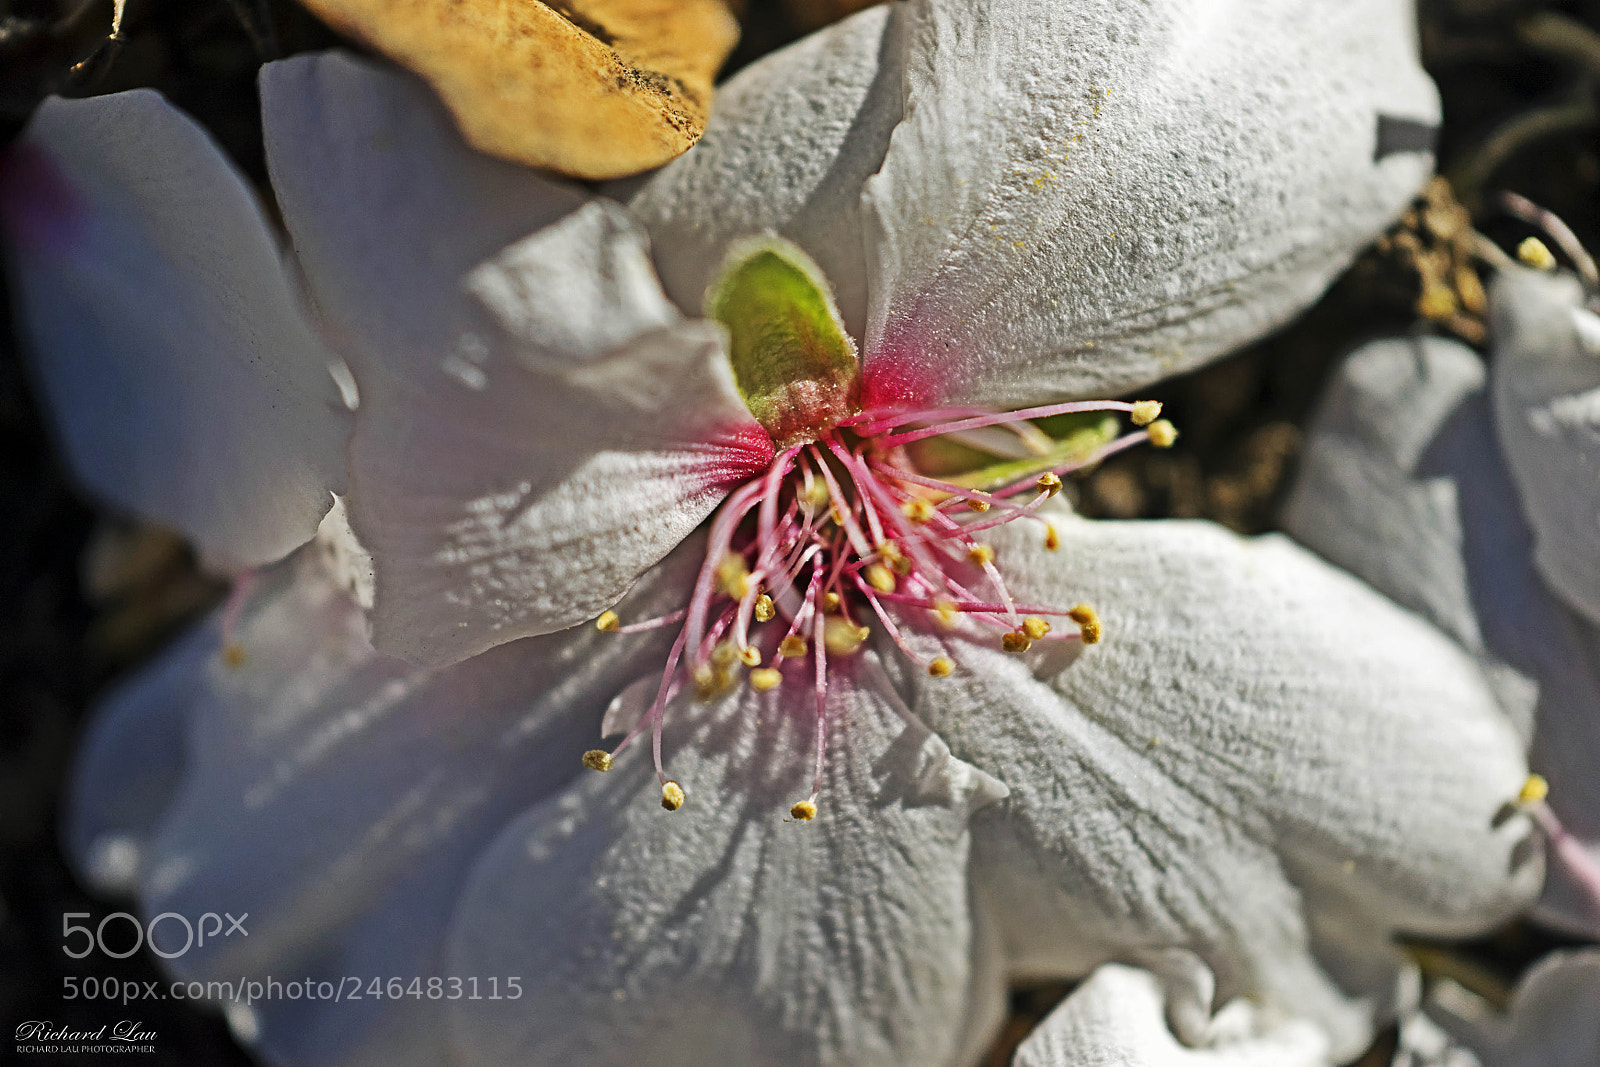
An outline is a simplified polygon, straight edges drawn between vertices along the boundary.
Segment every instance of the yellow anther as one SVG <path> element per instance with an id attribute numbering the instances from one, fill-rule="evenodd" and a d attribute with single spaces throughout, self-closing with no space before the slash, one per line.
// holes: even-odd
<path id="1" fill-rule="evenodd" d="M 1517 248 L 1517 257 L 1523 264 L 1538 270 L 1548 272 L 1556 270 L 1558 263 L 1550 249 L 1537 237 L 1531 236 L 1523 240 Z"/>
<path id="2" fill-rule="evenodd" d="M 1147 426 L 1159 418 L 1162 410 L 1162 404 L 1158 401 L 1147 400 L 1134 403 L 1129 419 L 1135 426 L 1142 427 Z"/>
<path id="3" fill-rule="evenodd" d="M 879 554 L 887 565 L 898 575 L 905 576 L 910 573 L 912 566 L 911 562 L 897 542 L 887 541 L 879 545 Z"/>
<path id="4" fill-rule="evenodd" d="M 710 700 L 725 691 L 733 684 L 734 678 L 728 667 L 715 667 L 711 665 L 700 665 L 694 669 L 691 675 L 697 698 L 701 700 Z"/>
<path id="5" fill-rule="evenodd" d="M 739 651 L 739 656 L 740 662 L 746 666 L 752 668 L 759 667 L 762 659 L 761 654 L 757 649 L 752 646 L 747 646 Z"/>
<path id="6" fill-rule="evenodd" d="M 988 501 L 975 498 L 968 498 L 966 502 L 967 508 L 972 511 L 981 513 L 989 511 L 991 506 Z"/>
<path id="7" fill-rule="evenodd" d="M 927 501 L 920 499 L 913 499 L 902 503 L 902 512 L 908 521 L 917 525 L 921 525 L 931 521 L 937 510 Z"/>
<path id="8" fill-rule="evenodd" d="M 1447 286 L 1435 283 L 1425 286 L 1416 303 L 1416 312 L 1424 318 L 1435 321 L 1447 319 L 1458 312 L 1459 306 L 1455 293 Z"/>
<path id="9" fill-rule="evenodd" d="M 1549 791 L 1549 784 L 1545 778 L 1537 774 L 1530 774 L 1519 791 L 1516 803 L 1517 807 L 1526 809 L 1534 806 L 1542 802 L 1547 798 Z"/>
<path id="10" fill-rule="evenodd" d="M 223 662 L 227 667 L 235 669 L 242 667 L 247 657 L 243 645 L 237 642 L 227 642 L 221 650 L 221 657 Z"/>
<path id="11" fill-rule="evenodd" d="M 806 640 L 796 634 L 790 634 L 781 641 L 778 650 L 780 655 L 788 659 L 799 659 L 807 655 L 808 647 Z"/>
<path id="12" fill-rule="evenodd" d="M 607 610 L 600 615 L 595 621 L 596 629 L 603 632 L 614 632 L 620 629 L 620 619 L 615 611 Z"/>
<path id="13" fill-rule="evenodd" d="M 765 692 L 775 688 L 780 685 L 783 679 L 782 673 L 776 669 L 768 667 L 752 670 L 749 674 L 749 682 L 752 688 L 759 692 Z"/>
<path id="14" fill-rule="evenodd" d="M 975 565 L 981 566 L 991 563 L 995 557 L 994 548 L 985 544 L 975 544 L 967 550 L 967 559 Z"/>
<path id="15" fill-rule="evenodd" d="M 1052 497 L 1062 489 L 1062 481 L 1055 473 L 1047 471 L 1039 476 L 1035 486 L 1041 491 Z"/>
<path id="16" fill-rule="evenodd" d="M 1044 541 L 1045 548 L 1050 551 L 1057 551 L 1060 547 L 1060 540 L 1059 535 L 1053 525 L 1047 525 Z"/>
<path id="17" fill-rule="evenodd" d="M 828 502 L 828 486 L 823 482 L 811 482 L 811 488 L 807 489 L 800 494 L 800 501 L 814 512 Z"/>
<path id="18" fill-rule="evenodd" d="M 1079 625 L 1081 638 L 1086 645 L 1100 642 L 1102 635 L 1102 625 L 1097 613 L 1092 607 L 1086 604 L 1078 604 L 1067 615 Z"/>
<path id="19" fill-rule="evenodd" d="M 892 570 L 881 562 L 869 565 L 863 572 L 866 581 L 873 588 L 882 593 L 893 593 L 896 588 L 896 579 Z"/>
<path id="20" fill-rule="evenodd" d="M 841 657 L 855 653 L 870 634 L 869 628 L 857 625 L 840 616 L 833 616 L 825 619 L 823 639 L 824 647 L 829 655 Z"/>
<path id="21" fill-rule="evenodd" d="M 591 770 L 601 772 L 609 771 L 613 765 L 613 756 L 604 750 L 589 750 L 583 754 L 582 762 L 585 767 Z"/>
<path id="22" fill-rule="evenodd" d="M 734 663 L 740 659 L 740 651 L 732 641 L 724 641 L 717 644 L 712 650 L 711 661 L 714 666 L 720 669 L 725 670 L 732 667 Z"/>
<path id="23" fill-rule="evenodd" d="M 1028 635 L 1021 631 L 1006 632 L 1001 637 L 1001 648 L 1008 653 L 1019 653 L 1026 652 L 1031 647 L 1032 641 Z"/>
<path id="24" fill-rule="evenodd" d="M 821 601 L 821 606 L 824 614 L 839 612 L 842 602 L 840 595 L 835 592 L 830 591 L 823 594 Z"/>
<path id="25" fill-rule="evenodd" d="M 1150 441 L 1156 448 L 1170 448 L 1178 438 L 1178 432 L 1170 421 L 1162 419 L 1150 424 L 1146 431 Z"/>
<path id="26" fill-rule="evenodd" d="M 717 589 L 725 595 L 733 599 L 743 599 L 750 591 L 750 575 L 743 557 L 735 555 L 723 556 L 716 569 L 715 578 Z"/>
<path id="27" fill-rule="evenodd" d="M 1021 631 L 1032 640 L 1040 639 L 1050 632 L 1051 628 L 1049 623 L 1045 619 L 1035 616 L 1027 616 L 1022 622 Z"/>
<path id="28" fill-rule="evenodd" d="M 791 817 L 797 821 L 809 822 L 817 816 L 817 807 L 811 800 L 804 800 L 793 805 L 790 811 Z"/>
<path id="29" fill-rule="evenodd" d="M 836 506 L 829 509 L 828 517 L 835 525 L 844 526 L 844 516 L 842 511 Z"/>
<path id="30" fill-rule="evenodd" d="M 936 678 L 950 677 L 955 668 L 954 662 L 947 657 L 940 656 L 933 659 L 928 665 L 927 670 L 929 675 Z"/>
<path id="31" fill-rule="evenodd" d="M 668 811 L 678 811 L 683 805 L 686 798 L 684 790 L 677 782 L 668 780 L 662 787 L 662 807 Z"/>
<path id="32" fill-rule="evenodd" d="M 945 628 L 953 629 L 958 624 L 959 614 L 956 603 L 946 600 L 940 600 L 935 602 L 933 610 L 937 621 Z"/>
<path id="33" fill-rule="evenodd" d="M 772 620 L 776 614 L 775 604 L 770 595 L 763 593 L 757 597 L 754 606 L 754 617 L 756 621 L 764 623 Z"/>

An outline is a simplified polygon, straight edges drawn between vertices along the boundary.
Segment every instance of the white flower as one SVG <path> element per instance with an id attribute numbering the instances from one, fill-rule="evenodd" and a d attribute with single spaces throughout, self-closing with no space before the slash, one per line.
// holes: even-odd
<path id="1" fill-rule="evenodd" d="M 240 616 L 212 624 L 112 699 L 85 753 L 69 832 L 86 874 L 134 890 L 150 912 L 250 911 L 249 939 L 216 941 L 171 961 L 180 974 L 208 980 L 292 973 L 474 978 L 484 999 L 263 1000 L 234 1020 L 274 1061 L 318 1063 L 970 1063 L 997 1018 L 1007 973 L 1081 975 L 1183 949 L 1214 973 L 1220 997 L 1250 996 L 1274 1019 L 1301 1016 L 1336 1056 L 1364 1046 L 1405 970 L 1390 941 L 1395 933 L 1457 937 L 1519 910 L 1540 875 L 1525 816 L 1502 812 L 1527 777 L 1516 739 L 1464 653 L 1409 615 L 1280 538 L 1243 541 L 1203 523 L 1095 524 L 1048 504 L 1047 482 L 1023 518 L 971 547 L 1003 605 L 957 604 L 980 622 L 950 630 L 891 600 L 870 635 L 831 655 L 815 587 L 784 618 L 815 621 L 816 685 L 795 671 L 770 686 L 708 686 L 707 700 L 659 674 L 671 632 L 552 632 L 613 607 L 620 623 L 681 609 L 691 590 L 744 606 L 755 590 L 721 574 L 726 535 L 692 533 L 724 497 L 794 500 L 783 411 L 757 420 L 737 333 L 685 316 L 733 238 L 771 227 L 809 251 L 837 286 L 841 315 L 862 352 L 858 410 L 800 420 L 803 438 L 839 427 L 891 441 L 932 407 L 1022 403 L 1143 382 L 1210 356 L 1284 320 L 1402 206 L 1427 169 L 1419 152 L 1387 152 L 1383 119 L 1432 120 L 1435 102 L 1411 55 L 1409 5 L 1108 4 L 940 1 L 888 7 L 777 55 L 740 77 L 705 145 L 656 178 L 639 206 L 676 305 L 662 293 L 633 218 L 618 206 L 464 150 L 441 113 L 414 83 L 339 56 L 298 57 L 262 73 L 268 167 L 323 334 L 353 372 L 359 392 L 347 491 L 375 575 L 370 643 L 362 611 L 312 550 L 264 573 Z M 72 241 L 16 244 L 21 274 L 55 255 L 57 281 L 23 284 L 56 405 L 69 411 L 88 386 L 82 373 L 59 374 L 52 327 L 98 299 L 91 269 L 103 253 Z M 126 96 L 106 137 L 135 205 L 168 203 L 174 182 L 137 146 L 161 127 L 187 122 L 147 95 Z M 168 284 L 199 285 L 179 307 L 238 309 L 239 291 L 210 287 L 211 263 L 232 251 L 205 230 L 178 229 L 181 269 Z M 1108 639 L 1082 651 L 1101 623 L 1085 613 L 1078 641 L 1033 640 L 1014 605 L 1093 601 Z M 627 748 L 608 775 L 580 775 L 578 760 L 603 723 L 653 725 L 663 754 Z M 229 420 L 254 394 L 220 387 L 180 394 L 184 418 Z M 55 103 L 35 127 L 33 144 L 50 157 L 60 129 L 109 104 Z M 252 366 L 248 348 L 183 343 L 162 349 L 175 366 L 221 358 Z M 876 483 L 918 484 L 862 470 L 848 513 L 865 523 Z M 836 552 L 850 570 L 893 561 L 881 541 Z M 700 641 L 691 598 L 690 667 L 720 665 Z M 130 737 L 183 739 L 126 759 Z M 71 156 L 44 189 L 79 187 Z M 488 981 L 516 979 L 520 994 L 487 997 Z M 1015 627 L 1002 653 L 983 621 Z M 875 457 L 831 452 L 847 472 Z"/>
<path id="2" fill-rule="evenodd" d="M 1535 566 L 1546 558 L 1568 559 L 1567 548 L 1593 535 L 1581 526 L 1600 489 L 1583 472 L 1584 454 L 1528 432 L 1552 405 L 1534 397 L 1583 363 L 1577 345 L 1579 315 L 1566 282 L 1518 271 L 1495 281 L 1495 384 L 1474 352 L 1442 339 L 1381 341 L 1363 348 L 1344 365 L 1319 417 L 1283 521 L 1290 533 L 1444 629 L 1484 663 L 1507 709 L 1518 709 L 1532 764 L 1550 783 L 1549 800 L 1535 805 L 1557 845 L 1540 910 L 1542 918 L 1578 932 L 1600 935 L 1600 781 L 1593 771 L 1600 754 L 1600 632 L 1575 606 L 1583 602 L 1582 583 L 1550 581 L 1551 570 Z M 1520 455 L 1523 475 L 1514 486 L 1502 455 Z M 1523 516 L 1518 489 L 1538 537 Z"/>

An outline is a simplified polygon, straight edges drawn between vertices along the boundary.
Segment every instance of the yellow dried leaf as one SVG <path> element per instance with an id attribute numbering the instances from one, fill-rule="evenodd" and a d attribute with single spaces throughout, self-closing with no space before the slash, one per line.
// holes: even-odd
<path id="1" fill-rule="evenodd" d="M 425 78 L 449 107 L 466 138 L 481 150 L 514 161 L 592 180 L 622 177 L 666 163 L 686 151 L 701 136 L 709 113 L 714 75 L 738 39 L 738 25 L 725 0 L 570 0 L 548 3 L 537 0 L 306 0 L 307 6 L 336 29 L 359 39 Z"/>

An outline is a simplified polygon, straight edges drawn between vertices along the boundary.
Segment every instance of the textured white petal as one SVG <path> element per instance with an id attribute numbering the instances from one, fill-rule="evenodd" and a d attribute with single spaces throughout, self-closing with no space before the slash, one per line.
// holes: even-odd
<path id="1" fill-rule="evenodd" d="M 837 302 L 847 328 L 857 339 L 864 334 L 868 287 L 860 196 L 863 183 L 882 163 L 892 129 L 901 118 L 904 6 L 879 5 L 816 33 L 747 67 L 717 91 L 716 109 L 699 144 L 652 178 L 629 204 L 653 236 L 655 256 L 667 293 L 691 315 L 700 311 L 705 290 L 730 243 L 756 233 L 776 232 L 805 247 L 834 286 Z"/>
<path id="2" fill-rule="evenodd" d="M 1282 520 L 1287 530 L 1304 543 L 1449 632 L 1487 667 L 1505 705 L 1523 702 L 1532 680 L 1530 763 L 1552 784 L 1551 806 L 1573 832 L 1600 852 L 1600 778 L 1593 771 L 1600 754 L 1600 641 L 1592 627 L 1549 593 L 1532 564 L 1533 542 L 1495 439 L 1482 362 L 1469 349 L 1443 339 L 1375 341 L 1352 356 L 1341 368 L 1313 426 L 1300 473 Z M 1545 918 L 1578 931 L 1600 931 L 1561 867 L 1553 866 L 1541 909 Z"/>
<path id="3" fill-rule="evenodd" d="M 203 130 L 152 91 L 137 90 L 84 100 L 48 99 L 0 164 L 0 212 L 20 325 L 72 469 L 91 490 L 117 506 L 180 529 L 220 568 L 242 567 L 275 560 L 309 539 L 344 478 L 343 447 L 349 420 L 328 368 L 331 357 L 310 326 L 261 209 L 242 179 Z"/>
<path id="4" fill-rule="evenodd" d="M 1500 273 L 1491 289 L 1491 319 L 1494 337 L 1493 403 L 1500 441 L 1536 537 L 1535 561 L 1552 590 L 1600 626 L 1600 320 L 1582 306 L 1583 292 L 1575 278 L 1514 268 Z"/>
<path id="5" fill-rule="evenodd" d="M 1253 1006 L 1238 1001 L 1223 1010 L 1239 1018 L 1226 1021 L 1240 1030 L 1201 1047 L 1186 1047 L 1172 1034 L 1164 1017 L 1167 995 L 1160 981 L 1150 972 L 1113 964 L 1102 966 L 1049 1015 L 1018 1049 L 1014 1067 L 1332 1067 L 1327 1038 L 1314 1024 L 1298 1020 L 1263 1026 Z"/>
<path id="6" fill-rule="evenodd" d="M 447 664 L 511 639 L 570 626 L 610 606 L 709 513 L 729 488 L 771 459 L 771 443 L 738 399 L 716 327 L 682 320 L 655 282 L 643 236 L 620 208 L 468 150 L 420 84 L 332 53 L 268 65 L 262 77 L 268 151 L 276 188 L 321 309 L 345 346 L 362 394 L 352 457 L 351 525 L 375 560 L 374 640 L 378 647 L 424 664 Z"/>
<path id="7" fill-rule="evenodd" d="M 1600 1059 L 1600 948 L 1553 952 L 1534 966 L 1520 982 L 1507 1015 L 1500 1015 L 1456 988 L 1456 996 L 1431 1005 L 1445 1027 L 1477 1053 L 1484 1067 L 1593 1067 Z"/>
<path id="8" fill-rule="evenodd" d="M 986 958 L 975 940 L 967 893 L 968 810 L 993 788 L 902 709 L 871 653 L 863 653 L 832 672 L 829 692 L 830 740 L 819 816 L 809 825 L 785 821 L 788 807 L 809 792 L 814 713 L 810 686 L 800 677 L 764 695 L 749 690 L 709 703 L 680 698 L 666 712 L 667 770 L 689 793 L 681 811 L 664 813 L 646 742 L 625 753 L 611 773 L 594 776 L 511 824 L 478 863 L 457 914 L 448 966 L 453 973 L 522 976 L 521 1000 L 453 1002 L 453 1040 L 460 1064 L 668 1065 L 930 1065 L 970 1062 L 969 1005 L 993 1004 L 1001 976 L 972 962 Z"/>
<path id="9" fill-rule="evenodd" d="M 513 644 L 434 673 L 379 654 L 366 642 L 362 612 L 325 569 L 318 550 L 310 548 L 262 577 L 234 634 L 246 657 L 238 668 L 223 663 L 219 630 L 212 624 L 163 659 L 107 707 L 75 786 L 70 841 L 80 866 L 97 875 L 98 843 L 118 834 L 136 846 L 133 884 L 146 916 L 168 911 L 193 918 L 208 912 L 246 914 L 247 937 L 211 938 L 167 964 L 182 978 L 206 981 L 306 978 L 337 983 L 345 975 L 442 975 L 440 955 L 449 914 L 476 853 L 520 810 L 554 793 L 580 772 L 579 754 L 595 741 L 606 704 L 638 675 L 657 669 L 669 635 L 623 636 L 586 630 Z M 396 1005 L 386 996 L 355 999 L 258 1003 L 251 1014 L 260 1047 L 280 1062 L 351 1065 L 393 1062 L 444 1062 L 444 1028 L 434 1006 Z M 156 746 L 158 738 L 139 736 L 174 713 L 186 717 L 181 786 L 151 793 L 128 763 Z M 648 616 L 679 606 L 698 560 L 693 545 L 648 577 L 625 603 L 629 612 Z M 182 933 L 163 923 L 164 948 L 177 949 Z M 147 800 L 166 808 L 152 830 Z"/>
<path id="10" fill-rule="evenodd" d="M 1222 997 L 1249 994 L 1324 1024 L 1340 1056 L 1357 1054 L 1369 1035 L 1363 1012 L 1380 1008 L 1397 964 L 1384 943 L 1392 932 L 1456 937 L 1485 929 L 1516 911 L 1537 891 L 1542 866 L 1526 818 L 1502 813 L 1526 777 L 1519 742 L 1468 657 L 1430 627 L 1279 537 L 1246 541 L 1204 522 L 1115 523 L 1056 517 L 1062 549 L 1049 553 L 1037 531 L 1012 524 L 994 538 L 1019 596 L 1033 602 L 1095 604 L 1105 622 L 1105 640 L 1075 658 L 1036 653 L 1022 659 L 957 637 L 949 643 L 960 670 L 948 680 L 918 679 L 913 709 L 944 736 L 954 752 L 1008 784 L 1011 799 L 979 818 L 977 868 L 996 901 L 1019 967 L 1071 975 L 1142 948 L 1191 947 L 1216 972 Z M 1339 975 L 1356 986 L 1339 990 L 1307 953 L 1324 942 L 1337 942 Z M 1348 1004 L 1345 993 L 1370 998 L 1367 1005 Z"/>
<path id="11" fill-rule="evenodd" d="M 1390 151 L 1384 117 L 1428 125 L 1438 121 L 1438 96 L 1417 62 L 1413 5 L 1405 0 L 1139 0 L 1027 0 L 974 4 L 966 0 L 913 0 L 908 9 L 905 117 L 865 195 L 870 301 L 865 356 L 868 400 L 934 399 L 1006 404 L 1057 395 L 1115 393 L 1197 364 L 1273 328 L 1311 302 L 1354 254 L 1397 215 L 1427 176 L 1432 158 L 1422 151 Z"/>

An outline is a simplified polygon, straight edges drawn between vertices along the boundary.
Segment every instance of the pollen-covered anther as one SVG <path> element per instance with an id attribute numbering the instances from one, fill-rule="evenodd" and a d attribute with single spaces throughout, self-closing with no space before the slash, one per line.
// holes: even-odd
<path id="1" fill-rule="evenodd" d="M 1068 616 L 1071 620 L 1079 625 L 1081 638 L 1085 644 L 1095 644 L 1101 640 L 1103 633 L 1101 621 L 1095 609 L 1086 604 L 1079 604 L 1069 611 Z"/>
<path id="2" fill-rule="evenodd" d="M 1536 774 L 1530 774 L 1520 789 L 1515 804 L 1517 808 L 1525 810 L 1533 807 L 1543 802 L 1548 797 L 1549 789 L 1549 784 L 1543 776 Z"/>
<path id="3" fill-rule="evenodd" d="M 1028 651 L 1033 641 L 1025 632 L 1019 630 L 1005 633 L 1001 635 L 1001 648 L 1008 653 L 1022 653 Z"/>
<path id="4" fill-rule="evenodd" d="M 669 780 L 662 786 L 662 807 L 668 811 L 678 811 L 686 801 L 686 794 L 679 783 Z"/>
<path id="5" fill-rule="evenodd" d="M 1138 427 L 1144 427 L 1149 425 L 1159 418 L 1163 407 L 1160 401 L 1146 400 L 1134 403 L 1130 416 L 1131 422 Z"/>
<path id="6" fill-rule="evenodd" d="M 1050 625 L 1045 619 L 1035 616 L 1027 616 L 1023 621 L 1020 630 L 1032 640 L 1039 640 L 1051 631 Z"/>
<path id="7" fill-rule="evenodd" d="M 908 521 L 916 525 L 923 525 L 931 521 L 936 513 L 936 509 L 926 500 L 918 498 L 904 502 L 901 509 L 903 514 Z"/>
<path id="8" fill-rule="evenodd" d="M 778 653 L 786 659 L 799 659 L 805 657 L 808 652 L 808 646 L 805 639 L 795 634 L 789 634 L 779 643 Z"/>
<path id="9" fill-rule="evenodd" d="M 1556 258 L 1547 246 L 1537 237 L 1529 236 L 1520 243 L 1517 249 L 1517 258 L 1525 265 L 1544 272 L 1554 271 L 1558 264 Z"/>
<path id="10" fill-rule="evenodd" d="M 910 574 L 912 567 L 911 561 L 897 543 L 893 541 L 886 541 L 879 545 L 879 553 L 883 560 L 895 574 L 903 577 Z"/>
<path id="11" fill-rule="evenodd" d="M 839 611 L 842 604 L 842 600 L 839 594 L 832 591 L 828 591 L 823 594 L 821 598 L 821 608 L 825 614 L 831 614 Z"/>
<path id="12" fill-rule="evenodd" d="M 1059 534 L 1053 525 L 1047 525 L 1044 540 L 1044 547 L 1050 551 L 1055 551 L 1059 550 L 1061 544 Z"/>
<path id="13" fill-rule="evenodd" d="M 953 629 L 957 626 L 959 619 L 959 613 L 955 603 L 948 600 L 940 600 L 935 602 L 933 611 L 938 622 L 947 629 Z"/>
<path id="14" fill-rule="evenodd" d="M 894 572 L 882 562 L 870 564 L 863 572 L 865 579 L 870 586 L 881 593 L 894 593 L 897 584 Z"/>
<path id="15" fill-rule="evenodd" d="M 715 577 L 717 590 L 733 600 L 742 600 L 750 591 L 750 575 L 744 558 L 734 555 L 724 556 L 717 566 Z"/>
<path id="16" fill-rule="evenodd" d="M 1171 448 L 1178 438 L 1178 431 L 1170 421 L 1162 419 L 1154 422 L 1148 426 L 1146 432 L 1152 445 L 1158 448 Z"/>
<path id="17" fill-rule="evenodd" d="M 772 620 L 776 615 L 775 603 L 770 595 L 763 593 L 757 597 L 754 606 L 753 613 L 756 621 L 764 623 Z"/>
<path id="18" fill-rule="evenodd" d="M 620 618 L 614 610 L 607 610 L 595 619 L 595 628 L 602 632 L 615 632 L 620 629 Z"/>
<path id="19" fill-rule="evenodd" d="M 760 666 L 762 659 L 760 651 L 752 646 L 747 646 L 739 651 L 739 659 L 741 663 L 747 667 L 755 668 Z"/>
<path id="20" fill-rule="evenodd" d="M 599 772 L 609 771 L 613 765 L 613 758 L 610 753 L 603 750 L 589 750 L 582 755 L 582 763 L 588 769 Z"/>
<path id="21" fill-rule="evenodd" d="M 823 631 L 823 643 L 828 654 L 837 657 L 848 656 L 858 651 L 870 633 L 869 627 L 856 625 L 846 618 L 835 616 L 825 620 Z"/>
<path id="22" fill-rule="evenodd" d="M 975 544 L 968 549 L 966 554 L 969 561 L 975 565 L 980 566 L 993 562 L 995 555 L 994 550 L 991 546 L 984 544 Z"/>
<path id="23" fill-rule="evenodd" d="M 225 666 L 235 669 L 242 667 L 246 661 L 247 657 L 246 652 L 242 644 L 230 640 L 222 646 L 221 657 Z"/>
<path id="24" fill-rule="evenodd" d="M 966 505 L 969 510 L 981 513 L 989 511 L 991 506 L 988 501 L 976 498 L 967 498 Z"/>
<path id="25" fill-rule="evenodd" d="M 818 810 L 816 804 L 810 800 L 804 800 L 794 804 L 790 810 L 790 815 L 795 821 L 808 822 L 815 818 Z"/>
<path id="26" fill-rule="evenodd" d="M 1039 490 L 1049 496 L 1053 496 L 1061 490 L 1062 482 L 1059 476 L 1052 472 L 1047 471 L 1039 476 L 1036 485 Z"/>
<path id="27" fill-rule="evenodd" d="M 949 657 L 939 656 L 930 661 L 927 668 L 928 674 L 932 677 L 939 678 L 948 677 L 954 672 L 955 664 Z"/>
<path id="28" fill-rule="evenodd" d="M 711 700 L 730 688 L 734 681 L 731 663 L 727 665 L 703 664 L 698 666 L 690 673 L 697 698 L 703 701 Z"/>
<path id="29" fill-rule="evenodd" d="M 758 692 L 770 691 L 782 684 L 783 676 L 779 670 L 768 667 L 751 670 L 748 677 L 750 687 Z"/>

